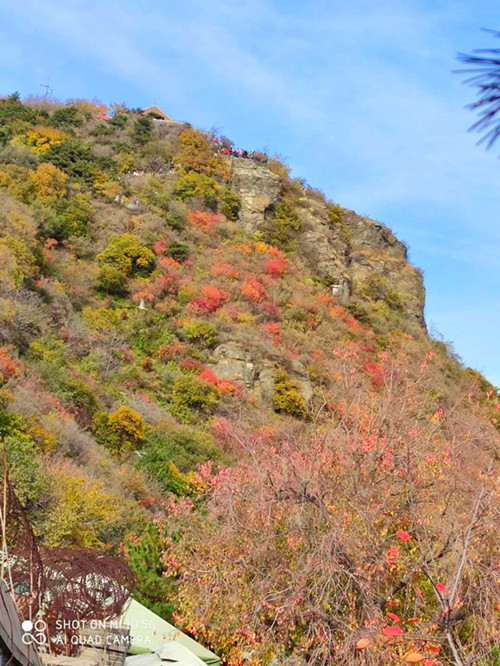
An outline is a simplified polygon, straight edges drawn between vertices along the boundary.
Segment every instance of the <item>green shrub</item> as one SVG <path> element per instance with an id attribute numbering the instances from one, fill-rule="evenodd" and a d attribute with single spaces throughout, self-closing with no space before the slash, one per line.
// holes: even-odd
<path id="1" fill-rule="evenodd" d="M 356 320 L 361 323 L 366 324 L 371 324 L 371 319 L 369 313 L 365 307 L 357 303 L 352 303 L 347 305 L 347 309 Z"/>
<path id="2" fill-rule="evenodd" d="M 35 191 L 33 183 L 29 176 L 29 172 L 26 168 L 12 164 L 0 164 L 0 188 L 4 188 L 13 197 L 25 203 L 30 203 L 35 198 Z"/>
<path id="3" fill-rule="evenodd" d="M 171 400 L 177 414 L 185 414 L 186 409 L 193 409 L 205 412 L 212 412 L 215 408 L 218 402 L 218 395 L 216 390 L 213 385 L 192 375 L 181 375 L 175 379 L 172 388 L 172 393 Z"/>
<path id="4" fill-rule="evenodd" d="M 493 645 L 490 649 L 490 653 L 488 657 L 478 662 L 477 666 L 500 666 L 500 647 L 497 645 Z M 468 618 L 466 622 L 469 625 L 474 622 L 475 618 L 476 617 L 472 616 Z M 463 640 L 462 636 L 459 637 Z"/>
<path id="5" fill-rule="evenodd" d="M 155 212 L 162 217 L 169 213 L 169 209 L 170 197 L 161 180 L 153 176 L 149 176 L 146 180 L 144 187 L 140 191 L 138 195 L 139 199 L 148 206 Z"/>
<path id="6" fill-rule="evenodd" d="M 50 209 L 45 209 L 49 212 L 40 224 L 41 231 L 41 235 L 46 238 L 54 238 L 57 240 L 63 240 L 73 237 L 82 237 L 87 236 L 90 223 L 93 217 L 95 210 L 86 195 L 79 193 L 69 200 L 65 199 L 59 199 L 52 204 Z"/>
<path id="7" fill-rule="evenodd" d="M 131 451 L 141 447 L 144 440 L 144 423 L 140 415 L 133 410 L 125 406 L 121 406 L 114 412 L 109 415 L 103 412 L 96 413 L 93 423 L 93 430 L 98 443 L 109 449 L 112 453 L 119 454 Z"/>
<path id="8" fill-rule="evenodd" d="M 346 226 L 342 218 L 342 208 L 337 204 L 333 204 L 329 203 L 327 206 L 327 213 L 330 224 L 334 227 L 339 228 L 347 244 L 349 245 L 351 241 L 351 235 L 349 230 Z"/>
<path id="9" fill-rule="evenodd" d="M 391 289 L 389 289 L 386 296 L 384 300 L 391 310 L 402 312 L 404 311 L 404 303 L 402 298 L 399 293 Z"/>
<path id="10" fill-rule="evenodd" d="M 128 116 L 125 114 L 119 113 L 115 113 L 109 121 L 109 122 L 112 126 L 117 127 L 121 129 L 124 129 L 127 124 L 128 120 Z"/>
<path id="11" fill-rule="evenodd" d="M 38 162 L 38 157 L 28 146 L 8 144 L 0 148 L 0 164 L 11 164 L 31 169 L 37 166 Z"/>
<path id="12" fill-rule="evenodd" d="M 162 559 L 162 553 L 164 549 L 164 545 L 156 525 L 151 521 L 146 527 L 143 533 L 138 537 L 129 538 L 124 545 L 124 549 L 126 560 L 135 576 L 134 598 L 139 602 L 161 617 L 170 619 L 175 608 L 173 602 L 167 600 L 174 598 L 174 580 L 166 575 L 166 567 Z"/>
<path id="13" fill-rule="evenodd" d="M 90 133 L 93 137 L 99 138 L 99 137 L 103 138 L 113 136 L 115 131 L 114 127 L 104 123 L 100 123 L 93 128 Z"/>
<path id="14" fill-rule="evenodd" d="M 278 374 L 274 385 L 273 406 L 276 411 L 282 413 L 287 413 L 297 418 L 302 419 L 306 418 L 308 413 L 306 404 L 299 390 L 298 384 L 292 380 L 285 371 L 281 370 Z"/>
<path id="15" fill-rule="evenodd" d="M 301 221 L 292 203 L 286 200 L 282 200 L 275 205 L 271 218 L 270 241 L 272 244 L 282 247 L 286 247 L 292 239 L 294 233 L 300 230 L 302 226 Z"/>
<path id="16" fill-rule="evenodd" d="M 55 145 L 51 145 L 50 149 L 45 152 L 41 155 L 41 160 L 46 161 L 51 163 L 69 175 L 72 179 L 83 182 L 91 186 L 93 183 L 95 171 L 99 170 L 110 174 L 114 174 L 115 164 L 112 159 L 95 155 L 91 148 L 84 145 L 79 139 L 70 139 Z"/>
<path id="17" fill-rule="evenodd" d="M 196 320 L 185 325 L 182 329 L 184 336 L 190 341 L 201 344 L 209 348 L 214 347 L 218 344 L 219 338 L 218 332 L 214 325 L 209 322 L 202 320 Z"/>
<path id="18" fill-rule="evenodd" d="M 153 139 L 153 124 L 151 118 L 147 116 L 140 116 L 134 123 L 131 133 L 132 139 L 134 142 L 140 145 L 144 145 Z"/>
<path id="19" fill-rule="evenodd" d="M 53 388 L 54 392 L 60 397 L 64 404 L 71 403 L 81 417 L 90 419 L 97 409 L 97 402 L 93 390 L 83 380 L 73 376 L 66 374 L 59 378 L 57 382 L 58 386 Z"/>
<path id="20" fill-rule="evenodd" d="M 97 282 L 96 286 L 100 291 L 119 296 L 125 296 L 128 292 L 127 287 L 128 279 L 126 274 L 121 270 L 110 265 L 106 265 L 101 268 L 97 277 Z"/>
<path id="21" fill-rule="evenodd" d="M 54 112 L 50 118 L 50 124 L 55 127 L 61 127 L 65 128 L 72 127 L 78 127 L 82 125 L 82 121 L 80 117 L 78 108 L 74 106 L 59 108 Z"/>
<path id="22" fill-rule="evenodd" d="M 147 472 L 160 486 L 164 492 L 172 491 L 170 485 L 171 475 L 167 467 L 169 462 L 173 462 L 178 470 L 185 473 L 195 469 L 197 464 L 211 460 L 215 461 L 220 459 L 220 451 L 211 444 L 209 438 L 191 428 L 184 427 L 173 430 L 165 430 L 149 436 L 139 463 L 140 468 Z"/>
<path id="23" fill-rule="evenodd" d="M 187 245 L 174 241 L 167 245 L 166 250 L 166 254 L 174 259 L 180 263 L 184 262 L 188 258 L 189 254 L 189 249 Z"/>
<path id="24" fill-rule="evenodd" d="M 383 277 L 375 273 L 371 273 L 363 282 L 359 287 L 357 291 L 362 298 L 373 301 L 384 300 L 388 292 L 386 279 Z"/>
<path id="25" fill-rule="evenodd" d="M 22 103 L 17 92 L 7 97 L 0 99 L 0 143 L 6 143 L 14 136 L 27 127 L 35 123 L 36 117 L 35 111 Z"/>
<path id="26" fill-rule="evenodd" d="M 238 219 L 239 213 L 241 206 L 241 202 L 239 197 L 233 190 L 226 186 L 223 189 L 220 198 L 221 206 L 221 210 L 228 220 L 235 221 Z"/>
<path id="27" fill-rule="evenodd" d="M 10 480 L 16 493 L 18 500 L 24 505 L 39 499 L 46 486 L 45 476 L 41 471 L 38 461 L 36 447 L 32 440 L 26 435 L 18 431 L 6 437 L 5 441 L 6 445 L 7 459 Z"/>
<path id="28" fill-rule="evenodd" d="M 210 207 L 215 206 L 219 187 L 217 182 L 203 173 L 198 173 L 194 171 L 190 171 L 189 173 L 181 175 L 176 182 L 173 190 L 173 194 L 177 199 L 184 200 L 196 197 L 204 200 L 205 204 Z"/>
<path id="29" fill-rule="evenodd" d="M 108 265 L 123 272 L 126 276 L 147 274 L 154 268 L 154 253 L 140 242 L 136 237 L 130 234 L 124 234 L 111 237 L 107 248 L 97 256 L 97 261 L 101 266 Z"/>
<path id="30" fill-rule="evenodd" d="M 168 225 L 175 231 L 181 231 L 185 228 L 186 220 L 185 216 L 176 212 L 170 211 L 164 215 L 163 214 L 163 218 Z"/>

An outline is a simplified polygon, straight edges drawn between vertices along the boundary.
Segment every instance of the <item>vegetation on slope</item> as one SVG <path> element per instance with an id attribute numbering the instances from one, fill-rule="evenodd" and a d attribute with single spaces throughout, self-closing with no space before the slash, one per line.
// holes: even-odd
<path id="1" fill-rule="evenodd" d="M 97 102 L 43 103 L 10 96 L 0 100 L 0 433 L 5 440 L 13 483 L 43 543 L 68 546 L 95 545 L 124 553 L 137 575 L 137 598 L 208 644 L 230 664 L 293 663 L 354 663 L 357 655 L 367 663 L 464 663 L 471 658 L 493 665 L 498 635 L 498 550 L 494 530 L 498 492 L 498 396 L 493 386 L 461 364 L 446 345 L 432 340 L 404 318 L 404 301 L 379 276 L 368 276 L 351 305 L 339 304 L 324 280 L 310 272 L 299 251 L 301 222 L 296 210 L 301 196 L 323 197 L 290 177 L 288 169 L 274 158 L 268 166 L 281 177 L 281 197 L 268 216 L 266 232 L 245 235 L 238 224 L 239 199 L 231 188 L 231 161 L 218 151 L 212 137 L 185 125 L 154 128 L 150 119 L 120 105 L 108 110 Z M 341 209 L 329 204 L 331 220 L 349 243 Z M 229 358 L 256 375 L 229 374 L 220 359 Z"/>

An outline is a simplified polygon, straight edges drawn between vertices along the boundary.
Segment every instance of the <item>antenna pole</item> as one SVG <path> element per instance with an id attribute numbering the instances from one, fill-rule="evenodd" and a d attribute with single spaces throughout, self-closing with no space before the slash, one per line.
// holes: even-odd
<path id="1" fill-rule="evenodd" d="M 46 89 L 44 97 L 44 100 L 47 100 L 48 96 L 52 91 L 49 84 L 40 84 L 40 86 Z"/>

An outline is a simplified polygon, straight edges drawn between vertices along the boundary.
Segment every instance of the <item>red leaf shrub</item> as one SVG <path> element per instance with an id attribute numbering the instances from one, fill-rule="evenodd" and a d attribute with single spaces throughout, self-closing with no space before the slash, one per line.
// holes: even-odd
<path id="1" fill-rule="evenodd" d="M 223 396 L 230 395 L 237 397 L 241 397 L 241 388 L 236 382 L 229 380 L 218 380 L 216 388 L 219 396 Z"/>
<path id="2" fill-rule="evenodd" d="M 184 350 L 184 346 L 175 338 L 173 341 L 167 344 L 161 346 L 158 350 L 158 357 L 160 361 L 165 362 L 170 360 L 177 356 L 181 355 Z"/>
<path id="3" fill-rule="evenodd" d="M 209 368 L 205 368 L 199 373 L 198 377 L 203 380 L 216 387 L 218 393 L 220 397 L 228 395 L 239 396 L 241 395 L 241 388 L 233 381 L 224 379 L 220 380 L 217 379 L 213 371 Z"/>
<path id="4" fill-rule="evenodd" d="M 261 283 L 251 276 L 246 276 L 245 280 L 242 284 L 240 288 L 241 295 L 246 299 L 255 302 L 260 302 L 264 294 L 264 288 Z"/>
<path id="5" fill-rule="evenodd" d="M 195 313 L 204 315 L 209 314 L 214 312 L 229 299 L 227 293 L 215 286 L 211 285 L 201 287 L 201 295 L 192 299 L 189 304 L 190 310 Z"/>
<path id="6" fill-rule="evenodd" d="M 179 362 L 179 367 L 184 370 L 191 372 L 200 370 L 202 366 L 200 362 L 191 357 L 186 357 Z"/>
<path id="7" fill-rule="evenodd" d="M 172 271 L 181 268 L 181 264 L 171 257 L 161 257 L 158 262 L 161 267 L 166 271 Z"/>
<path id="8" fill-rule="evenodd" d="M 198 374 L 199 378 L 213 385 L 217 385 L 217 379 L 213 371 L 209 368 L 205 368 Z"/>
<path id="9" fill-rule="evenodd" d="M 18 365 L 7 353 L 4 349 L 0 348 L 0 378 L 3 382 L 7 382 L 11 378 L 20 374 L 20 370 Z"/>
<path id="10" fill-rule="evenodd" d="M 262 303 L 261 309 L 262 313 L 267 317 L 278 320 L 281 319 L 281 309 L 275 304 L 270 302 Z"/>
<path id="11" fill-rule="evenodd" d="M 373 363 L 367 363 L 364 367 L 364 371 L 365 375 L 369 378 L 372 384 L 375 389 L 380 389 L 384 384 L 384 375 L 383 370 L 380 365 Z"/>
<path id="12" fill-rule="evenodd" d="M 400 623 L 400 619 L 395 613 L 389 612 L 387 613 L 387 617 L 396 623 Z"/>
<path id="13" fill-rule="evenodd" d="M 400 626 L 386 626 L 388 627 L 384 627 L 383 632 L 385 636 L 389 637 L 393 637 L 404 633 Z"/>
<path id="14" fill-rule="evenodd" d="M 210 232 L 219 223 L 221 218 L 218 214 L 213 214 L 207 213 L 203 211 L 190 211 L 188 214 L 188 218 L 191 224 L 198 229 L 205 232 Z"/>
<path id="15" fill-rule="evenodd" d="M 238 277 L 238 272 L 236 268 L 229 263 L 225 262 L 215 262 L 211 268 L 211 272 L 214 277 L 220 277 L 220 276 L 228 278 L 235 279 Z"/>
<path id="16" fill-rule="evenodd" d="M 275 322 L 268 322 L 263 324 L 258 328 L 262 331 L 271 337 L 274 345 L 280 345 L 280 330 L 278 324 Z"/>
<path id="17" fill-rule="evenodd" d="M 265 266 L 265 272 L 273 278 L 277 278 L 281 277 L 286 270 L 286 263 L 282 262 L 277 259 L 274 259 L 267 262 Z"/>
<path id="18" fill-rule="evenodd" d="M 163 239 L 155 242 L 153 246 L 153 250 L 157 255 L 162 254 L 165 250 L 167 245 L 167 241 Z"/>

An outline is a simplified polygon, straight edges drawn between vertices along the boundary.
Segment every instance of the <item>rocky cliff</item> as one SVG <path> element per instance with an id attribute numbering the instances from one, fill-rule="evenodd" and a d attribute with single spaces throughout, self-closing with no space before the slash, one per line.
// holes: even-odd
<path id="1" fill-rule="evenodd" d="M 409 323 L 425 327 L 423 312 L 425 299 L 422 273 L 408 262 L 406 246 L 383 224 L 349 210 L 331 206 L 313 190 L 303 187 L 303 193 L 295 203 L 301 224 L 296 240 L 296 247 L 312 273 L 325 281 L 342 304 L 368 303 L 380 309 L 381 303 L 402 313 Z M 281 194 L 281 185 L 279 177 L 265 166 L 256 164 L 250 160 L 234 159 L 232 165 L 232 186 L 241 199 L 239 222 L 245 232 L 258 235 L 266 226 L 266 222 Z"/>

